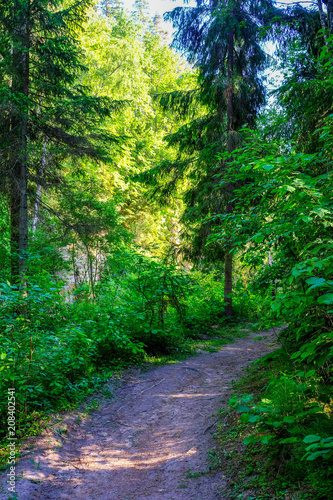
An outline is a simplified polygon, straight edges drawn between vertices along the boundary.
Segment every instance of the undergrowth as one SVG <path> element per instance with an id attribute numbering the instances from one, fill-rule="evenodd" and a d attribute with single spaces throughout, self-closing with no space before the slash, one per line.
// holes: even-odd
<path id="1" fill-rule="evenodd" d="M 50 414 L 74 408 L 90 394 L 102 387 L 114 374 L 128 366 L 146 367 L 182 359 L 191 354 L 204 336 L 207 349 L 209 340 L 214 336 L 217 346 L 229 342 L 241 334 L 239 325 L 245 321 L 246 304 L 241 294 L 235 296 L 235 318 L 228 322 L 223 314 L 223 287 L 214 275 L 209 276 L 198 273 L 188 273 L 136 254 L 129 254 L 117 259 L 117 263 L 108 267 L 109 271 L 94 290 L 94 297 L 86 284 L 76 288 L 70 298 L 64 294 L 64 283 L 55 276 L 44 272 L 28 277 L 24 295 L 18 288 L 5 283 L 1 284 L 0 351 L 0 446 L 7 444 L 8 388 L 15 388 L 16 439 L 40 433 L 43 420 Z M 236 315 L 239 304 L 243 315 Z"/>
<path id="2" fill-rule="evenodd" d="M 235 393 L 229 401 L 229 408 L 220 410 L 220 417 L 216 436 L 219 442 L 218 455 L 222 466 L 227 469 L 229 480 L 227 487 L 229 498 L 249 500 L 286 500 L 319 500 L 333 497 L 333 472 L 332 439 L 333 427 L 331 389 L 315 371 L 306 366 L 295 365 L 284 350 L 280 349 L 264 357 L 250 366 L 245 377 L 234 385 Z"/>

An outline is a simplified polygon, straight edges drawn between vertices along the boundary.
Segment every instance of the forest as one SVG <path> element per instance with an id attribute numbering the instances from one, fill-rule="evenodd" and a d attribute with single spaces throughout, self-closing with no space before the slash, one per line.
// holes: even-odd
<path id="1" fill-rule="evenodd" d="M 220 410 L 212 468 L 230 476 L 231 489 L 219 499 L 327 499 L 333 496 L 333 238 L 333 1 L 196 0 L 152 18 L 148 0 L 135 0 L 132 11 L 116 0 L 0 0 L 0 443 L 1 473 L 8 467 L 8 424 L 14 421 L 17 442 L 39 434 L 52 415 L 77 408 L 114 376 L 130 367 L 155 366 L 192 357 L 203 339 L 208 351 L 240 339 L 249 331 L 263 339 L 266 331 L 278 332 L 275 350 L 256 360 L 233 386 L 228 406 Z M 15 390 L 15 416 L 7 402 Z"/>

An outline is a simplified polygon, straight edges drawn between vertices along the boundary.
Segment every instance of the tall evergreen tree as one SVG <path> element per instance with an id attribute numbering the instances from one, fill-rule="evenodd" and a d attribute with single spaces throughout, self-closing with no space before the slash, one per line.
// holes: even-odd
<path id="1" fill-rule="evenodd" d="M 327 10 L 327 24 L 328 30 L 330 35 L 333 34 L 333 0 L 323 0 L 323 2 L 326 6 Z M 322 10 L 321 1 L 321 0 L 318 0 L 318 7 L 320 14 Z M 324 20 L 325 26 L 326 24 Z"/>
<path id="2" fill-rule="evenodd" d="M 202 224 L 197 221 L 218 212 L 229 213 L 232 217 L 232 202 L 233 192 L 236 186 L 228 181 L 228 161 L 222 163 L 216 159 L 216 154 L 224 150 L 228 151 L 230 156 L 239 143 L 238 131 L 245 124 L 254 126 L 256 116 L 261 106 L 265 101 L 265 91 L 260 74 L 266 63 L 266 56 L 261 46 L 261 32 L 263 27 L 279 13 L 271 0 L 248 1 L 244 0 L 197 0 L 196 7 L 178 7 L 166 16 L 177 29 L 173 45 L 184 53 L 199 69 L 198 87 L 189 93 L 173 93 L 162 96 L 162 104 L 176 108 L 181 113 L 190 117 L 189 123 L 167 138 L 168 144 L 179 147 L 179 157 L 177 162 L 164 164 L 146 175 L 151 178 L 156 173 L 167 178 L 160 187 L 162 198 L 170 194 L 175 188 L 178 182 L 186 176 L 191 177 L 191 186 L 187 191 L 185 197 L 187 208 L 183 215 L 183 221 L 188 225 L 188 238 L 187 255 L 194 259 L 220 260 L 223 256 L 225 260 L 225 315 L 232 315 L 232 258 L 227 240 L 223 246 L 217 242 L 209 254 L 205 247 L 208 236 L 211 230 L 208 224 Z M 222 174 L 226 178 L 222 188 L 217 189 Z M 202 112 L 193 118 L 194 108 L 199 108 Z"/>
<path id="3" fill-rule="evenodd" d="M 79 157 L 85 155 L 97 158 L 104 157 L 106 153 L 101 146 L 101 135 L 97 134 L 98 122 L 101 117 L 109 115 L 112 107 L 111 101 L 100 98 L 92 98 L 82 86 L 76 83 L 79 75 L 84 69 L 80 61 L 80 51 L 76 37 L 77 31 L 86 18 L 87 9 L 91 6 L 91 0 L 75 1 L 69 5 L 61 0 L 3 0 L 1 4 L 0 19 L 1 40 L 0 83 L 0 142 L 1 146 L 0 167 L 2 185 L 10 194 L 11 246 L 11 272 L 13 281 L 18 275 L 23 275 L 26 268 L 26 255 L 28 248 L 28 197 L 33 195 L 31 182 L 37 178 L 40 165 L 43 161 L 43 148 L 46 142 L 53 151 L 53 167 L 49 173 L 51 178 L 55 178 L 55 167 L 67 156 Z"/>
<path id="4" fill-rule="evenodd" d="M 307 6 L 296 5 L 288 8 L 286 13 L 290 20 L 290 32 L 281 45 L 279 52 L 284 78 L 282 85 L 274 92 L 283 115 L 277 121 L 270 119 L 270 123 L 266 128 L 268 135 L 283 136 L 286 141 L 296 140 L 298 151 L 311 153 L 317 151 L 320 134 L 319 130 L 328 114 L 332 112 L 332 86 L 327 67 L 331 58 L 332 50 L 330 46 L 327 18 L 327 14 L 323 8 L 322 4 L 318 1 L 318 10 L 315 5 Z"/>

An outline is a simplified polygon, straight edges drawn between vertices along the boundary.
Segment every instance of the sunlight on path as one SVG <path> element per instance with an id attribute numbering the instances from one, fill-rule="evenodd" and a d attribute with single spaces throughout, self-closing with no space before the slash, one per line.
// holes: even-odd
<path id="1" fill-rule="evenodd" d="M 240 375 L 241 371 L 248 363 L 272 349 L 268 340 L 260 342 L 249 339 L 242 339 L 214 353 L 204 353 L 180 363 L 159 366 L 141 375 L 139 371 L 123 384 L 116 392 L 116 400 L 104 401 L 101 408 L 79 425 L 72 419 L 67 436 L 56 440 L 55 432 L 50 430 L 36 440 L 33 451 L 26 446 L 27 456 L 21 460 L 19 467 L 23 472 L 23 480 L 19 481 L 17 488 L 20 500 L 58 500 L 62 499 L 101 500 L 158 500 L 204 500 L 227 499 L 222 492 L 225 485 L 223 471 L 217 470 L 209 471 L 209 450 L 217 446 L 213 434 L 217 410 L 226 404 L 232 392 L 231 381 Z M 38 466 L 32 467 L 31 457 Z"/>

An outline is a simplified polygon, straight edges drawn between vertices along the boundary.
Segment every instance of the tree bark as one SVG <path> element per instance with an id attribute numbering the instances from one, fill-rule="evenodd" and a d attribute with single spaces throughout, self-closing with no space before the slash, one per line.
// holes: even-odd
<path id="1" fill-rule="evenodd" d="M 231 136 L 233 129 L 233 103 L 234 91 L 233 87 L 234 65 L 234 35 L 233 31 L 230 31 L 227 36 L 228 36 L 228 77 L 227 100 L 227 149 L 229 153 L 232 152 Z"/>
<path id="2" fill-rule="evenodd" d="M 17 281 L 19 274 L 19 235 L 20 213 L 20 209 L 19 200 L 20 198 L 18 180 L 18 173 L 16 168 L 13 172 L 11 183 L 10 217 L 11 231 L 10 237 L 11 255 L 11 278 L 13 284 Z"/>
<path id="3" fill-rule="evenodd" d="M 325 2 L 327 6 L 328 27 L 329 33 L 331 36 L 333 33 L 333 0 L 328 0 Z"/>
<path id="4" fill-rule="evenodd" d="M 225 316 L 228 317 L 232 316 L 232 295 L 231 297 L 232 291 L 232 284 L 233 262 L 233 256 L 229 251 L 225 256 L 224 285 L 224 304 L 225 302 L 224 310 Z"/>
<path id="5" fill-rule="evenodd" d="M 25 6 L 19 2 L 14 6 L 17 13 L 16 19 L 18 23 L 14 42 L 13 53 L 13 66 L 12 91 L 15 95 L 16 100 L 19 97 L 24 100 L 21 104 L 20 109 L 15 111 L 11 124 L 11 131 L 17 144 L 17 148 L 13 160 L 11 190 L 11 277 L 13 282 L 24 282 L 24 277 L 26 270 L 26 253 L 28 246 L 28 213 L 27 190 L 28 158 L 28 106 L 29 84 L 29 67 L 30 61 L 29 54 L 30 38 L 29 23 L 30 1 L 26 0 Z"/>
<path id="6" fill-rule="evenodd" d="M 325 22 L 323 9 L 322 4 L 322 0 L 317 0 L 318 9 L 319 13 L 320 21 L 323 32 L 324 37 L 327 48 L 329 48 L 329 45 L 327 40 L 328 38 L 326 23 Z"/>

